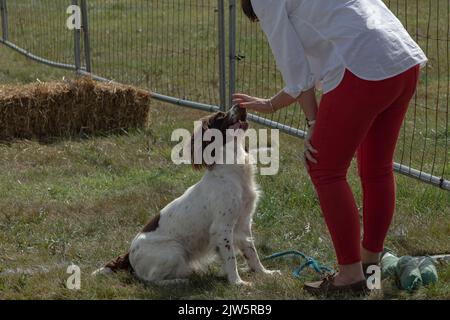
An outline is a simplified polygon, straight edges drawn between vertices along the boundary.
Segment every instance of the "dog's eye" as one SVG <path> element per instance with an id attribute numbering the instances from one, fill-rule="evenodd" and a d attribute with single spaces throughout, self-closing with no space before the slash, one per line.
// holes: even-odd
<path id="1" fill-rule="evenodd" d="M 222 112 L 218 112 L 213 116 L 208 119 L 207 126 L 209 128 L 222 129 L 223 126 L 226 119 L 227 114 Z"/>

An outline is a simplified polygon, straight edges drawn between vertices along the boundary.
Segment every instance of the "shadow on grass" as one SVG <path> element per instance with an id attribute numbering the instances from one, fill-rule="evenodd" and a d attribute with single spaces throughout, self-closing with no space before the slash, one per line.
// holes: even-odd
<path id="1" fill-rule="evenodd" d="M 158 284 L 146 283 L 136 278 L 135 276 L 125 273 L 110 275 L 112 277 L 117 277 L 117 281 L 123 286 L 136 286 L 142 289 L 141 294 L 139 294 L 140 298 L 156 300 L 164 300 L 173 299 L 177 300 L 182 299 L 206 299 L 211 296 L 215 296 L 220 288 L 226 289 L 226 288 L 231 286 L 225 277 L 221 277 L 211 272 L 201 274 L 195 274 L 190 277 L 187 282 L 174 283 L 168 284 Z"/>

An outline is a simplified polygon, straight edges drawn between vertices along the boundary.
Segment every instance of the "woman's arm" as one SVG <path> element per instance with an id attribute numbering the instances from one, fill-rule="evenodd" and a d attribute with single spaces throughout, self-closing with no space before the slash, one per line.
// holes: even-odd
<path id="1" fill-rule="evenodd" d="M 316 97 L 314 88 L 311 89 L 306 91 L 301 94 L 298 100 L 301 106 L 308 121 L 315 121 L 318 109 Z"/>
<path id="2" fill-rule="evenodd" d="M 311 141 L 312 135 L 314 130 L 316 117 L 318 109 L 315 93 L 315 89 L 313 88 L 301 93 L 299 97 L 295 98 L 283 91 L 281 91 L 272 98 L 270 99 L 264 99 L 253 97 L 243 94 L 233 94 L 233 104 L 239 104 L 240 107 L 249 109 L 263 113 L 271 113 L 290 105 L 298 100 L 302 108 L 308 121 L 308 131 L 305 137 L 305 148 L 303 156 L 303 163 L 309 172 L 309 166 L 308 162 L 317 163 L 317 162 L 313 155 L 319 152 L 312 146 Z"/>
<path id="3" fill-rule="evenodd" d="M 315 95 L 315 89 L 313 88 L 301 93 L 299 97 L 295 98 L 288 94 L 283 90 L 270 99 L 263 99 L 242 94 L 233 94 L 233 104 L 239 104 L 242 108 L 246 108 L 263 113 L 271 113 L 288 106 L 299 100 L 299 102 L 305 114 L 306 118 L 310 121 L 315 120 L 317 111 L 317 101 Z"/>
<path id="4" fill-rule="evenodd" d="M 284 91 L 280 91 L 280 92 L 270 99 L 266 99 L 254 97 L 245 94 L 237 93 L 233 95 L 233 104 L 239 104 L 240 107 L 250 109 L 262 113 L 273 113 L 280 109 L 290 105 L 296 101 L 297 99 L 291 96 Z"/>

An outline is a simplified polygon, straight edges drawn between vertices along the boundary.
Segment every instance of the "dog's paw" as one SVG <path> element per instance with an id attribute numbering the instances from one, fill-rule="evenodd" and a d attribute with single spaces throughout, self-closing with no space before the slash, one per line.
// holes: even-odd
<path id="1" fill-rule="evenodd" d="M 268 276 L 278 276 L 282 275 L 282 272 L 279 270 L 270 270 L 264 269 L 261 273 Z"/>
<path id="2" fill-rule="evenodd" d="M 241 279 L 238 280 L 232 283 L 234 284 L 234 285 L 242 287 L 251 287 L 252 285 L 252 283 L 250 282 L 244 281 Z"/>
<path id="3" fill-rule="evenodd" d="M 91 276 L 92 276 L 107 275 L 111 274 L 114 272 L 111 269 L 106 267 L 103 267 L 98 269 L 93 272 L 92 272 Z"/>

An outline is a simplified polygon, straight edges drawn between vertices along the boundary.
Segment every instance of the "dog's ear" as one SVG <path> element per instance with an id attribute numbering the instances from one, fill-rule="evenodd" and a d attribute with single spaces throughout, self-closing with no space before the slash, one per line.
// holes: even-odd
<path id="1" fill-rule="evenodd" d="M 209 169 L 215 165 L 205 163 L 203 157 L 203 151 L 208 145 L 215 140 L 207 141 L 203 141 L 203 136 L 207 130 L 214 128 L 215 129 L 223 130 L 223 126 L 227 124 L 224 123 L 226 117 L 226 113 L 219 111 L 210 116 L 205 117 L 201 119 L 202 125 L 196 129 L 191 137 L 190 147 L 191 151 L 191 163 L 194 170 L 200 170 L 205 167 Z M 195 159 L 201 159 L 201 163 L 195 163 Z M 195 138 L 200 139 L 196 145 Z M 197 155 L 197 158 L 194 156 Z"/>

